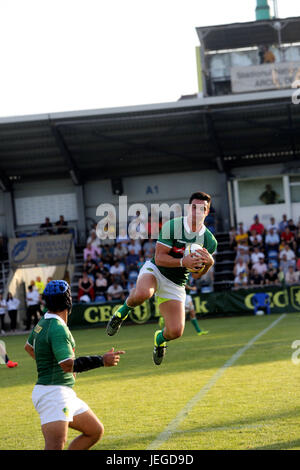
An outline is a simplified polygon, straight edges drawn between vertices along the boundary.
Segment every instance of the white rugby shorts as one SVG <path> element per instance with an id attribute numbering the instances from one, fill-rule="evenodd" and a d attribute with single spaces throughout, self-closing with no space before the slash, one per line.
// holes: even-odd
<path id="1" fill-rule="evenodd" d="M 70 422 L 73 421 L 73 417 L 86 411 L 90 408 L 88 406 L 85 402 L 78 398 L 75 392 L 71 387 L 59 385 L 42 385 L 36 384 L 32 393 L 32 399 L 35 409 L 40 414 L 41 425 L 51 422 L 58 421 L 66 421 Z"/>
<path id="2" fill-rule="evenodd" d="M 187 294 L 186 296 L 185 307 L 186 311 L 188 312 L 194 309 L 193 301 L 191 295 Z"/>
<path id="3" fill-rule="evenodd" d="M 151 274 L 156 277 L 157 285 L 157 289 L 155 293 L 155 296 L 161 299 L 178 300 L 184 303 L 186 296 L 186 291 L 184 286 L 180 286 L 176 284 L 164 276 L 159 270 L 156 265 L 155 265 L 150 261 L 146 261 L 140 270 L 138 278 L 139 278 L 144 274 Z"/>

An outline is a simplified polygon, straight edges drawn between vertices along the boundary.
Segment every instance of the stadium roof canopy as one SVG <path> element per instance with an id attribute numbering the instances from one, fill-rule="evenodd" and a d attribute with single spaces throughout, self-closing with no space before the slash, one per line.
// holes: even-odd
<path id="1" fill-rule="evenodd" d="M 278 26 L 280 26 L 280 40 L 282 44 L 288 44 L 300 42 L 300 17 L 290 17 L 290 18 L 255 21 L 251 22 L 238 23 L 201 27 L 197 27 L 196 30 L 201 44 L 205 51 L 214 51 L 255 47 L 261 45 L 271 45 L 278 44 L 279 36 L 279 30 Z"/>
<path id="2" fill-rule="evenodd" d="M 282 162 L 300 166 L 300 105 L 292 104 L 292 90 L 285 90 L 219 97 L 184 99 L 172 103 L 76 112 L 50 114 L 0 119 L 0 188 L 8 191 L 15 180 L 26 181 L 53 179 L 71 177 L 75 184 L 97 179 L 194 170 L 216 169 L 230 173 L 237 166 Z"/>

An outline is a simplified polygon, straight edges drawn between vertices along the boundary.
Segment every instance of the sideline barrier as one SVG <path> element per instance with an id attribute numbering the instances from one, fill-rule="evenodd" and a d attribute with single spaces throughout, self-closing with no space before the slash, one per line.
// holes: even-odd
<path id="1" fill-rule="evenodd" d="M 193 301 L 198 317 L 213 315 L 223 316 L 230 315 L 246 315 L 253 314 L 254 310 L 252 303 L 252 297 L 257 292 L 265 292 L 269 294 L 271 302 L 271 313 L 292 313 L 300 311 L 300 284 L 284 287 L 266 286 L 262 288 L 242 289 L 230 291 L 210 293 L 193 296 Z M 72 314 L 69 316 L 68 323 L 69 328 L 84 327 L 94 327 L 105 326 L 116 309 L 121 305 L 120 302 L 107 302 L 102 304 L 96 303 L 79 303 L 73 305 Z M 151 299 L 140 306 L 135 308 L 126 321 L 138 324 L 142 324 L 153 321 L 159 317 L 159 309 L 157 303 Z"/>

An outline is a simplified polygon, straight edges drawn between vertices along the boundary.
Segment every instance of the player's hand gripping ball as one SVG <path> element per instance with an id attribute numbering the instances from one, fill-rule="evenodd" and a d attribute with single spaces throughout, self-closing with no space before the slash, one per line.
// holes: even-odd
<path id="1" fill-rule="evenodd" d="M 203 249 L 201 245 L 195 243 L 191 243 L 193 244 L 188 245 L 185 250 L 184 256 L 186 256 L 190 255 L 194 257 L 198 257 L 200 253 Z M 187 268 L 188 272 L 199 273 L 204 269 L 205 265 L 203 262 L 199 261 L 199 267 L 198 265 L 196 269 Z"/>

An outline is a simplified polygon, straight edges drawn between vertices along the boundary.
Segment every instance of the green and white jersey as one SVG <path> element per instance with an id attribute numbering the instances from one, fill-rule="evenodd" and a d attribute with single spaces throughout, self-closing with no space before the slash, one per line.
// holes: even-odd
<path id="1" fill-rule="evenodd" d="M 75 380 L 72 372 L 68 373 L 64 372 L 59 364 L 67 359 L 75 357 L 75 341 L 69 329 L 61 317 L 50 313 L 46 313 L 39 321 L 32 331 L 27 341 L 29 345 L 33 347 L 36 361 L 38 376 L 37 384 L 46 385 L 63 385 L 73 387 Z"/>
<path id="2" fill-rule="evenodd" d="M 214 236 L 205 226 L 198 232 L 191 232 L 187 222 L 187 217 L 179 217 L 170 220 L 163 225 L 157 242 L 162 244 L 170 248 L 169 255 L 175 258 L 183 258 L 185 249 L 190 243 L 196 243 L 206 248 L 209 253 L 212 254 L 216 251 L 217 245 L 217 241 Z M 190 272 L 185 268 L 170 268 L 159 266 L 155 263 L 155 259 L 153 256 L 151 262 L 155 264 L 162 274 L 171 281 L 181 286 L 185 285 L 188 279 Z"/>

